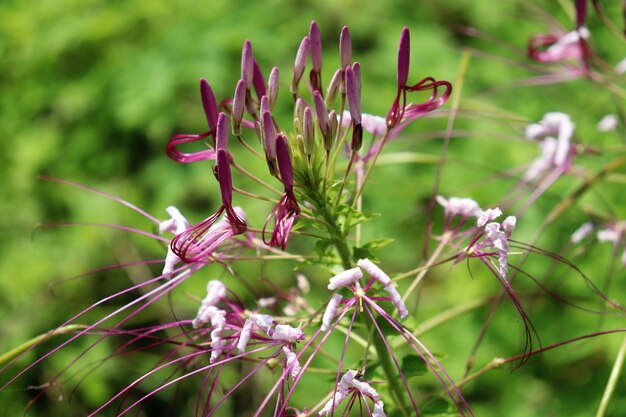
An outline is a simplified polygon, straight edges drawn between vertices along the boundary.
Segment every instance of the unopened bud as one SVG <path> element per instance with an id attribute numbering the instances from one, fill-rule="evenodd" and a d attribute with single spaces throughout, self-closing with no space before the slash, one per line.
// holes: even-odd
<path id="1" fill-rule="evenodd" d="M 325 102 L 328 107 L 332 106 L 335 99 L 340 88 L 342 81 L 342 73 L 343 73 L 341 69 L 337 69 L 332 78 L 329 84 L 327 89 Z"/>
<path id="2" fill-rule="evenodd" d="M 253 76 L 252 83 L 256 94 L 258 99 L 266 95 L 266 86 L 264 77 L 256 59 L 253 59 Z"/>
<path id="3" fill-rule="evenodd" d="M 310 107 L 306 107 L 304 111 L 303 129 L 304 147 L 304 152 L 308 155 L 312 155 L 314 150 L 315 138 L 315 128 L 314 128 L 312 112 Z"/>
<path id="4" fill-rule="evenodd" d="M 209 84 L 203 77 L 200 81 L 200 87 L 201 97 L 203 108 L 207 121 L 210 133 L 214 135 L 216 130 L 217 124 L 218 112 L 218 108 L 214 94 Z"/>
<path id="5" fill-rule="evenodd" d="M 304 72 L 304 71 L 309 53 L 309 40 L 308 36 L 305 36 L 302 41 L 297 52 L 296 57 L 294 63 L 292 79 L 290 90 L 292 94 L 297 94 L 298 90 L 298 86 Z"/>
<path id="6" fill-rule="evenodd" d="M 341 31 L 340 38 L 340 49 L 341 67 L 344 69 L 351 64 L 351 59 L 352 49 L 350 33 L 348 27 L 344 26 Z"/>
<path id="7" fill-rule="evenodd" d="M 248 39 L 244 43 L 242 50 L 241 71 L 241 78 L 246 84 L 246 88 L 252 86 L 253 76 L 253 55 L 251 43 Z"/>
<path id="8" fill-rule="evenodd" d="M 398 87 L 402 88 L 406 85 L 408 77 L 410 58 L 410 36 L 409 29 L 405 27 L 402 31 L 399 43 L 398 52 L 397 73 L 397 77 Z"/>
<path id="9" fill-rule="evenodd" d="M 241 136 L 241 126 L 244 112 L 246 96 L 246 84 L 243 79 L 238 82 L 235 90 L 235 94 L 233 99 L 232 118 L 232 133 L 236 136 Z"/>
<path id="10" fill-rule="evenodd" d="M 262 114 L 262 120 L 264 143 L 263 145 L 268 159 L 272 160 L 276 159 L 276 132 L 273 120 L 271 114 L 267 111 Z"/>
<path id="11" fill-rule="evenodd" d="M 327 151 L 329 151 L 332 149 L 338 129 L 338 118 L 335 110 L 330 110 L 332 111 L 328 114 L 329 120 L 329 128 L 330 126 L 329 134 L 324 137 L 324 146 Z"/>
<path id="12" fill-rule="evenodd" d="M 218 150 L 222 149 L 227 151 L 229 137 L 228 136 L 228 128 L 227 124 L 226 115 L 222 112 L 220 112 L 218 118 L 217 122 L 216 143 L 216 149 Z"/>
<path id="13" fill-rule="evenodd" d="M 352 68 L 353 67 L 346 67 L 346 90 L 349 107 L 349 109 L 353 124 L 356 125 L 361 124 L 360 96 L 357 78 Z"/>
<path id="14" fill-rule="evenodd" d="M 264 96 L 263 95 L 260 101 L 260 113 L 261 115 L 266 112 L 269 112 L 271 109 L 270 103 L 267 95 Z"/>
<path id="15" fill-rule="evenodd" d="M 270 108 L 273 109 L 278 96 L 279 88 L 279 71 L 278 67 L 273 67 L 270 73 L 268 84 L 268 95 Z"/>
<path id="16" fill-rule="evenodd" d="M 310 47 L 312 66 L 313 70 L 320 73 L 322 69 L 322 45 L 321 36 L 318 25 L 315 21 L 312 21 L 310 27 L 309 35 L 310 43 Z"/>
<path id="17" fill-rule="evenodd" d="M 321 131 L 323 136 L 329 135 L 329 118 L 327 108 L 323 98 L 319 92 L 315 91 L 313 95 L 315 109 L 319 127 Z"/>

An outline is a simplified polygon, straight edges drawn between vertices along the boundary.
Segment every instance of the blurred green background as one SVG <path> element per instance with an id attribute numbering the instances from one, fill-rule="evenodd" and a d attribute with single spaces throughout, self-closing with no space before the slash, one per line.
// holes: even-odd
<path id="1" fill-rule="evenodd" d="M 95 187 L 130 201 L 163 220 L 165 206 L 176 205 L 194 223 L 216 210 L 217 191 L 208 164 L 178 165 L 165 156 L 164 147 L 172 133 L 205 131 L 205 121 L 198 94 L 198 79 L 207 77 L 219 101 L 232 94 L 238 78 L 242 43 L 250 38 L 257 59 L 267 78 L 271 66 L 281 67 L 281 94 L 277 119 L 289 131 L 291 99 L 287 91 L 295 51 L 313 18 L 319 23 L 323 38 L 325 83 L 338 66 L 338 33 L 344 24 L 351 27 L 354 59 L 362 62 L 363 111 L 384 116 L 395 94 L 396 48 L 401 28 L 408 25 L 412 34 L 411 81 L 427 76 L 455 81 L 464 50 L 485 52 L 487 57 L 474 52 L 464 79 L 461 109 L 441 183 L 441 194 L 473 197 L 485 208 L 503 199 L 517 180 L 499 173 L 519 173 L 538 154 L 535 146 L 523 140 L 523 127 L 549 111 L 566 111 L 577 124 L 577 140 L 599 150 L 599 154 L 579 158 L 584 173 L 592 173 L 624 149 L 624 130 L 600 135 L 594 126 L 604 114 L 615 112 L 615 101 L 608 92 L 587 80 L 544 86 L 527 86 L 516 82 L 535 74 L 522 67 L 526 42 L 531 35 L 551 30 L 556 21 L 571 29 L 574 6 L 568 2 L 465 0 L 417 1 L 199 1 L 163 2 L 144 0 L 112 1 L 83 0 L 33 1 L 4 0 L 0 5 L 0 174 L 4 181 L 0 191 L 0 275 L 0 353 L 56 326 L 95 301 L 124 287 L 158 274 L 159 267 L 106 272 L 71 281 L 63 280 L 104 265 L 162 257 L 165 249 L 150 240 L 99 227 L 37 228 L 40 223 L 82 222 L 115 223 L 151 230 L 151 224 L 126 208 L 88 192 L 39 179 L 40 175 L 58 177 Z M 565 347 L 536 358 L 519 370 L 495 370 L 469 384 L 463 389 L 477 416 L 590 416 L 596 409 L 622 337 L 615 335 Z M 436 167 L 431 163 L 398 163 L 393 154 L 439 156 L 447 116 L 443 113 L 420 121 L 387 149 L 367 191 L 363 207 L 382 216 L 364 226 L 366 238 L 393 238 L 396 242 L 376 253 L 390 274 L 419 266 L 426 212 Z M 557 221 L 538 242 L 540 247 L 570 256 L 601 287 L 611 263 L 611 246 L 586 247 L 582 254 L 567 250 L 568 237 L 588 216 L 589 211 L 608 217 L 626 218 L 624 178 L 617 176 L 595 187 Z M 107 363 L 69 395 L 83 376 L 79 375 L 35 402 L 29 416 L 83 416 L 132 380 L 131 356 Z M 562 305 L 523 279 L 516 284 L 545 345 L 604 328 L 626 327 L 622 318 L 593 316 Z M 447 308 L 499 292 L 497 282 L 474 263 L 469 271 L 463 263 L 452 270 L 444 265 L 429 274 L 421 297 L 418 321 L 434 316 Z M 424 343 L 434 351 L 446 353 L 444 364 L 456 380 L 462 376 L 466 359 L 489 310 L 485 305 L 425 335 Z M 0 407 L 6 415 L 19 415 L 37 390 L 88 345 L 63 350 L 0 393 Z M 478 367 L 495 357 L 516 355 L 523 349 L 522 327 L 510 304 L 504 302 L 478 354 Z M 543 257 L 534 256 L 523 266 L 539 280 L 558 279 L 562 288 L 582 303 L 598 306 L 578 276 Z M 515 239 L 529 241 L 548 212 L 582 180 L 574 176 L 563 180 L 524 215 Z M 590 12 L 591 46 L 611 66 L 626 56 L 626 46 Z M 194 316 L 197 304 L 188 294 L 202 298 L 206 280 L 218 271 L 208 269 L 176 291 L 172 305 L 181 316 Z M 292 285 L 294 263 L 264 266 L 264 273 L 281 285 Z M 235 197 L 257 227 L 261 227 L 269 206 Z M 608 296 L 626 303 L 624 268 L 617 264 Z M 626 384 L 621 379 L 607 415 L 626 416 Z M 148 311 L 145 323 L 171 315 L 166 301 Z M 143 413 L 155 416 L 170 404 L 166 393 Z M 606 2 L 606 14 L 619 26 L 620 1 Z M 495 38 L 466 37 L 457 27 L 474 27 Z M 294 252 L 313 247 L 305 238 L 293 238 Z M 103 358 L 112 347 L 101 343 L 92 357 Z M 314 281 L 313 297 L 323 297 L 322 281 Z M 246 160 L 244 165 L 264 176 L 263 166 Z M 46 346 L 23 359 L 21 367 L 46 350 Z M 18 370 L 18 365 L 1 374 L 0 382 Z M 146 353 L 145 363 L 159 358 Z M 258 271 L 251 264 L 242 274 Z M 251 190 L 252 183 L 235 178 Z"/>

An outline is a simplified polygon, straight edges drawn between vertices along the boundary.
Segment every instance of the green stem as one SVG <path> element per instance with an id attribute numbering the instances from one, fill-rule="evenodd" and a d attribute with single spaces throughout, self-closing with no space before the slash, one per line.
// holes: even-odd
<path id="1" fill-rule="evenodd" d="M 604 417 L 606 413 L 610 400 L 612 397 L 624 363 L 626 355 L 626 338 L 624 338 L 611 372 L 607 385 L 604 392 L 598 409 L 595 417 Z"/>
<path id="2" fill-rule="evenodd" d="M 11 360 L 29 349 L 45 339 L 57 335 L 73 333 L 80 330 L 84 330 L 87 326 L 83 325 L 74 324 L 61 327 L 56 329 L 39 335 L 16 347 L 1 355 L 0 356 L 0 365 L 1 365 Z"/>

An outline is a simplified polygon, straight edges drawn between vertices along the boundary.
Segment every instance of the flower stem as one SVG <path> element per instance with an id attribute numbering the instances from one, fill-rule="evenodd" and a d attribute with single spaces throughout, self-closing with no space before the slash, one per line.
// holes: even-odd
<path id="1" fill-rule="evenodd" d="M 610 400 L 614 393 L 616 385 L 623 367 L 626 356 L 626 336 L 623 341 L 614 364 L 597 412 L 595 417 L 604 417 L 608 408 Z"/>

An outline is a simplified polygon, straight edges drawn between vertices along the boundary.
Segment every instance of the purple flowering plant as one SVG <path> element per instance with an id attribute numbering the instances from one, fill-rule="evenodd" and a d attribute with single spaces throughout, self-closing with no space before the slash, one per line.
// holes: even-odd
<path id="1" fill-rule="evenodd" d="M 547 112 L 538 123 L 527 122 L 523 129 L 525 141 L 537 144 L 541 154 L 511 175 L 515 182 L 503 200 L 484 210 L 474 198 L 440 195 L 439 171 L 429 199 L 424 254 L 409 271 L 399 271 L 393 264 L 378 261 L 377 252 L 393 242 L 389 239 L 364 240 L 364 232 L 375 215 L 367 211 L 368 186 L 378 176 L 374 169 L 384 159 L 384 150 L 392 140 L 406 138 L 409 125 L 429 122 L 429 117 L 447 116 L 453 124 L 460 105 L 453 100 L 453 83 L 411 68 L 410 29 L 401 29 L 397 52 L 395 94 L 383 116 L 362 112 L 361 95 L 376 94 L 363 82 L 361 64 L 353 55 L 350 29 L 344 25 L 338 38 L 340 67 L 323 77 L 322 32 L 314 20 L 297 49 L 290 77 L 281 77 L 278 66 L 270 69 L 255 57 L 252 40 L 244 40 L 241 56 L 241 75 L 230 96 L 218 101 L 208 80 L 200 79 L 200 103 L 208 124 L 206 132 L 173 135 L 164 146 L 166 156 L 177 163 L 202 165 L 213 169 L 205 181 L 219 191 L 220 200 L 200 221 L 190 221 L 183 207 L 169 206 L 162 217 L 150 214 L 122 198 L 69 181 L 47 178 L 122 204 L 151 223 L 152 231 L 115 224 L 102 225 L 150 238 L 163 248 L 159 258 L 109 267 L 158 266 L 159 274 L 149 280 L 134 283 L 90 305 L 54 329 L 0 357 L 4 391 L 12 389 L 34 369 L 70 345 L 81 345 L 81 352 L 36 390 L 27 412 L 49 391 L 65 382 L 84 378 L 109 361 L 155 352 L 155 361 L 85 415 L 148 415 L 163 401 L 183 402 L 180 408 L 198 415 L 305 416 L 401 416 L 444 415 L 473 416 L 472 400 L 476 393 L 465 387 L 486 372 L 509 365 L 514 370 L 543 352 L 622 329 L 598 330 L 544 346 L 527 305 L 544 298 L 588 314 L 624 314 L 620 301 L 608 296 L 609 284 L 600 285 L 560 253 L 544 250 L 538 243 L 541 233 L 592 185 L 588 179 L 552 209 L 536 235 L 523 242 L 516 237 L 518 222 L 563 177 L 580 175 L 578 159 L 596 150 L 578 143 L 575 124 L 565 112 Z M 587 1 L 575 1 L 576 21 L 574 31 L 535 35 L 528 42 L 528 59 L 550 66 L 550 82 L 583 77 L 598 81 L 587 22 Z M 459 274 L 465 265 L 471 277 L 479 268 L 494 279 L 500 294 L 481 299 L 475 307 L 445 310 L 427 322 L 419 309 L 430 275 Z M 491 309 L 462 371 L 421 337 L 425 331 L 481 306 Z M 479 369 L 474 369 L 476 354 L 502 302 L 507 298 L 514 309 L 517 333 L 522 335 L 515 354 L 495 358 Z M 626 227 L 623 220 L 593 217 L 571 235 L 574 256 L 577 245 L 590 240 L 613 243 L 613 257 L 626 264 Z M 155 323 L 136 325 L 140 317 L 164 299 L 170 300 L 190 279 L 206 282 L 206 293 L 189 295 L 185 315 L 173 311 Z M 563 271 L 586 286 L 584 300 L 560 290 L 562 282 L 543 278 L 526 264 L 527 258 L 547 260 L 553 270 Z M 238 267 L 248 262 L 289 264 L 294 270 L 289 289 L 258 271 Z M 113 351 L 93 364 L 82 360 L 111 340 L 116 340 Z M 596 177 L 606 176 L 626 164 L 623 157 L 608 164 Z M 292 107 L 292 120 L 282 118 L 278 103 Z M 450 130 L 436 165 L 444 168 Z M 260 201 L 271 207 L 261 214 L 248 210 Z M 101 308 L 106 313 L 87 325 L 83 321 Z M 535 292 L 517 289 L 521 280 L 532 282 Z M 25 358 L 32 351 L 44 351 L 22 367 Z M 262 163 L 263 172 L 247 167 L 251 160 Z"/>

